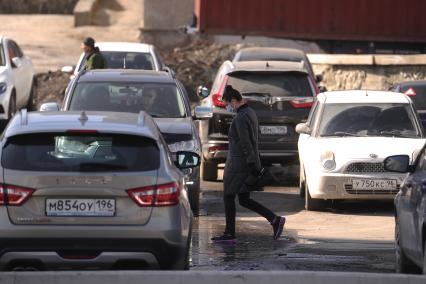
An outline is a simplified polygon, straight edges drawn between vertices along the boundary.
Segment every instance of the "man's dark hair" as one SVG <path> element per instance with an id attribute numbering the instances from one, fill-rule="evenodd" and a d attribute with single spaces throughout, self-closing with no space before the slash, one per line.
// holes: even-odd
<path id="1" fill-rule="evenodd" d="M 221 100 L 229 102 L 233 99 L 237 99 L 235 100 L 240 101 L 242 100 L 242 96 L 238 90 L 234 89 L 231 85 L 227 85 L 225 89 L 224 93 Z"/>
<path id="2" fill-rule="evenodd" d="M 95 45 L 95 42 L 93 38 L 89 37 L 85 38 L 83 41 L 84 45 L 85 45 L 92 48 L 93 49 Z"/>

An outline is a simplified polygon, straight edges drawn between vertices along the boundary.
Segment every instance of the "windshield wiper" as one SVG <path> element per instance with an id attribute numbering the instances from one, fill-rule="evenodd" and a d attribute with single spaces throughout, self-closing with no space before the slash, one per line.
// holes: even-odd
<path id="1" fill-rule="evenodd" d="M 98 163 L 81 163 L 79 166 L 79 170 L 82 171 L 95 171 L 114 170 L 124 170 L 128 169 L 128 167 L 123 165 L 112 164 Z"/>
<path id="2" fill-rule="evenodd" d="M 336 136 L 341 137 L 347 136 L 358 137 L 365 137 L 365 135 L 363 135 L 347 132 L 335 132 L 331 134 L 325 134 L 320 136 L 325 137 Z"/>
<path id="3" fill-rule="evenodd" d="M 405 137 L 403 138 L 417 137 L 417 135 L 411 135 L 403 134 L 402 131 L 398 130 L 391 130 L 387 131 L 380 131 L 380 135 L 388 136 Z"/>

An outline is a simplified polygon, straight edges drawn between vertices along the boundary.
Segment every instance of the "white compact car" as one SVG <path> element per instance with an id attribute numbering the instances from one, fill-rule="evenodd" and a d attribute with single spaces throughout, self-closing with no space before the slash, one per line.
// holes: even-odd
<path id="1" fill-rule="evenodd" d="M 94 46 L 98 47 L 101 53 L 105 58 L 108 69 L 138 69 L 159 71 L 165 68 L 162 63 L 159 55 L 156 49 L 153 45 L 140 43 L 118 42 L 97 42 Z M 82 52 L 75 68 L 72 66 L 65 66 L 62 68 L 62 72 L 69 73 L 72 78 L 80 71 L 83 69 L 85 61 L 84 53 Z"/>
<path id="2" fill-rule="evenodd" d="M 394 199 L 406 174 L 388 172 L 384 170 L 383 161 L 387 156 L 402 154 L 409 155 L 412 163 L 425 142 L 425 136 L 410 98 L 399 92 L 365 91 L 344 91 L 328 92 L 319 94 L 306 123 L 296 125 L 296 131 L 301 134 L 298 143 L 300 166 L 300 187 L 301 195 L 305 197 L 305 209 L 310 210 L 321 210 L 325 205 L 327 200 L 358 199 Z"/>
<path id="3" fill-rule="evenodd" d="M 18 109 L 25 107 L 31 103 L 31 99 L 34 89 L 34 71 L 31 59 L 24 54 L 16 42 L 8 38 L 0 36 L 0 120 L 7 120 L 11 118 Z"/>

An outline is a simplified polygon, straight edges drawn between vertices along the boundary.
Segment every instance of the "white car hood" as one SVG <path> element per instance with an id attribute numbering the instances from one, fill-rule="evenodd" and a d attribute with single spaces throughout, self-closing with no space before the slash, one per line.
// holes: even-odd
<path id="1" fill-rule="evenodd" d="M 323 138 L 317 139 L 315 145 L 320 154 L 326 151 L 333 151 L 336 160 L 345 161 L 357 159 L 369 159 L 373 158 L 381 160 L 392 155 L 409 155 L 411 159 L 413 152 L 422 148 L 426 140 L 426 139 L 398 138 L 388 137 L 344 137 L 340 138 Z"/>

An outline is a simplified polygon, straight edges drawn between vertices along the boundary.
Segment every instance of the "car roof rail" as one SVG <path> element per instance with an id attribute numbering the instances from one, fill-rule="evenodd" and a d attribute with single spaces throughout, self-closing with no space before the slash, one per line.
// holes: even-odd
<path id="1" fill-rule="evenodd" d="M 172 78 L 176 79 L 176 74 L 171 68 L 167 66 L 163 66 L 162 70 L 168 73 L 172 76 Z"/>
<path id="2" fill-rule="evenodd" d="M 25 108 L 20 111 L 21 115 L 21 124 L 22 126 L 27 125 L 28 125 L 28 112 L 26 108 Z"/>
<path id="3" fill-rule="evenodd" d="M 140 111 L 138 116 L 137 125 L 140 126 L 145 126 L 145 120 L 147 113 L 144 111 Z"/>

